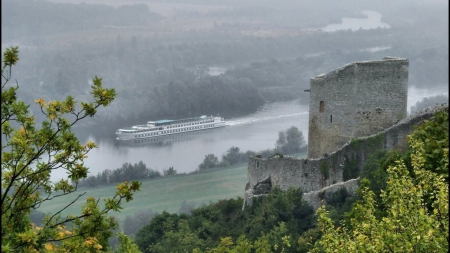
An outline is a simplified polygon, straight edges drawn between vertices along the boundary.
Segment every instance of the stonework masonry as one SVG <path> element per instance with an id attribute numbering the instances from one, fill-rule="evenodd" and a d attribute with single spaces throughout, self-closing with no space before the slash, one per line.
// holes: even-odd
<path id="1" fill-rule="evenodd" d="M 344 170 L 346 166 L 351 163 L 355 163 L 358 174 L 361 172 L 364 164 L 370 155 L 377 150 L 388 150 L 401 149 L 406 147 L 407 135 L 411 134 L 413 130 L 413 126 L 426 119 L 428 119 L 438 110 L 442 110 L 443 107 L 435 107 L 421 112 L 402 120 L 389 128 L 376 134 L 366 137 L 356 138 L 348 142 L 340 149 L 324 157 L 317 159 L 299 159 L 286 156 L 282 157 L 277 156 L 269 159 L 263 159 L 256 156 L 250 157 L 248 165 L 248 180 L 244 200 L 244 206 L 248 203 L 250 203 L 254 188 L 261 182 L 267 182 L 270 187 L 279 187 L 283 190 L 287 190 L 290 187 L 301 188 L 305 195 L 305 199 L 309 202 L 317 209 L 319 201 L 320 191 L 335 191 L 340 188 L 345 187 L 349 193 L 354 193 L 356 181 L 350 178 L 348 179 L 344 178 Z M 448 109 L 448 105 L 444 107 Z"/>
<path id="2" fill-rule="evenodd" d="M 308 158 L 318 158 L 336 151 L 353 138 L 372 135 L 386 129 L 405 117 L 407 113 L 408 69 L 409 63 L 407 59 L 386 57 L 382 60 L 355 62 L 344 66 L 327 74 L 320 75 L 311 79 L 310 90 L 309 128 L 308 141 Z"/>

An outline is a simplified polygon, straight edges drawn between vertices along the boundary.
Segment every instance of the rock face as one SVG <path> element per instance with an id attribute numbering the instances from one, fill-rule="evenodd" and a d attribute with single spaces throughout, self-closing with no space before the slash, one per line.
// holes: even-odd
<path id="1" fill-rule="evenodd" d="M 271 191 L 272 187 L 270 178 L 271 177 L 267 178 L 267 179 L 257 183 L 253 188 L 253 194 L 256 195 L 267 194 Z"/>
<path id="2" fill-rule="evenodd" d="M 367 136 L 377 133 L 393 125 L 406 116 L 407 112 L 408 70 L 409 63 L 407 59 L 386 57 L 382 60 L 357 62 L 351 63 L 329 73 L 320 75 L 311 79 L 310 90 L 309 125 L 308 146 L 308 159 L 319 158 L 325 154 L 329 154 L 337 150 L 353 138 Z"/>
<path id="3" fill-rule="evenodd" d="M 413 126 L 426 119 L 431 118 L 436 111 L 444 109 L 448 110 L 448 105 L 430 108 L 402 120 L 398 123 L 387 129 L 371 136 L 356 138 L 346 144 L 338 150 L 326 156 L 319 159 L 298 159 L 287 156 L 264 159 L 259 156 L 250 157 L 248 165 L 248 180 L 244 200 L 244 206 L 252 203 L 251 197 L 261 197 L 269 187 L 263 186 L 264 185 L 270 186 L 270 188 L 279 187 L 284 191 L 291 187 L 301 188 L 304 193 L 305 199 L 311 203 L 315 208 L 319 207 L 322 196 L 326 196 L 324 193 L 333 192 L 345 187 L 349 194 L 353 194 L 357 186 L 357 176 L 354 178 L 348 178 L 344 177 L 344 170 L 352 170 L 353 175 L 359 175 L 365 162 L 371 154 L 377 150 L 392 150 L 396 148 L 400 149 L 406 147 L 406 138 L 413 130 Z M 321 190 L 326 192 L 320 194 Z"/>
<path id="4" fill-rule="evenodd" d="M 358 179 L 352 179 L 345 182 L 338 183 L 324 188 L 318 191 L 314 191 L 306 193 L 303 196 L 304 200 L 308 202 L 313 208 L 315 210 L 316 210 L 323 204 L 327 204 L 327 198 L 333 194 L 334 193 L 339 191 L 343 189 L 345 189 L 347 194 L 349 195 L 353 195 L 355 194 L 358 187 Z"/>

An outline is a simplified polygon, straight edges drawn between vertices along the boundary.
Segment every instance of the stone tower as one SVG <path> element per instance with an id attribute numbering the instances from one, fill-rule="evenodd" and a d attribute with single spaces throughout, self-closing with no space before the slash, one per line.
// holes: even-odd
<path id="1" fill-rule="evenodd" d="M 356 137 L 368 136 L 379 132 L 393 125 L 406 116 L 407 112 L 408 72 L 409 63 L 407 59 L 386 57 L 381 60 L 356 62 L 348 64 L 334 71 L 311 78 L 309 120 L 308 149 L 308 158 L 318 158 L 336 151 L 352 139 Z"/>

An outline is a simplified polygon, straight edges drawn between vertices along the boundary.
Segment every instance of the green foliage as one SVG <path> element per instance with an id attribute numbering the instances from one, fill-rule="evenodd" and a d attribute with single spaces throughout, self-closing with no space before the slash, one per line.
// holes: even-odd
<path id="1" fill-rule="evenodd" d="M 242 162 L 249 159 L 247 158 L 249 157 L 245 157 L 245 153 L 240 152 L 240 149 L 237 147 L 232 146 L 222 157 L 222 159 L 220 163 L 220 166 L 224 167 Z"/>
<path id="2" fill-rule="evenodd" d="M 319 169 L 324 179 L 327 180 L 329 177 L 329 165 L 328 161 L 321 161 L 319 165 Z"/>
<path id="3" fill-rule="evenodd" d="M 172 167 L 167 168 L 169 169 L 163 169 L 163 174 L 166 178 L 166 176 L 170 176 L 177 175 L 177 171 Z"/>
<path id="4" fill-rule="evenodd" d="M 343 171 L 343 181 L 347 181 L 348 180 L 357 178 L 359 176 L 359 172 L 360 170 L 358 166 L 359 162 L 359 155 L 357 154 L 352 154 L 350 158 L 346 155 L 344 156 L 345 158 L 344 166 Z"/>
<path id="5" fill-rule="evenodd" d="M 295 246 L 298 242 L 293 238 L 298 238 L 302 233 L 312 227 L 313 217 L 313 209 L 302 198 L 302 192 L 298 189 L 292 189 L 285 191 L 275 189 L 264 198 L 256 199 L 253 204 L 242 210 L 242 198 L 225 200 L 192 210 L 190 215 L 172 215 L 165 213 L 158 215 L 136 235 L 136 241 L 140 248 L 144 252 L 182 252 L 179 246 L 190 240 L 195 247 L 188 248 L 194 252 L 206 251 L 211 252 L 237 252 L 235 250 L 243 248 L 250 249 L 266 248 L 266 250 L 272 252 L 295 252 Z M 159 229 L 165 224 L 170 224 L 171 229 L 165 230 Z M 232 240 L 237 240 L 236 246 Z M 289 247 L 286 245 L 294 245 Z"/>
<path id="6" fill-rule="evenodd" d="M 77 104 L 71 96 L 62 101 L 45 102 L 42 98 L 35 100 L 45 118 L 40 128 L 36 126 L 35 117 L 29 113 L 29 106 L 17 98 L 18 85 L 7 87 L 11 77 L 11 67 L 18 62 L 18 47 L 5 49 L 3 60 L 2 77 L 1 126 L 2 130 L 1 175 L 1 207 L 2 223 L 1 227 L 2 245 L 2 252 L 23 251 L 50 251 L 56 249 L 73 252 L 100 251 L 108 248 L 108 239 L 112 234 L 111 230 L 119 226 L 114 218 L 107 216 L 108 212 L 122 209 L 121 203 L 131 201 L 135 191 L 139 190 L 140 184 L 136 182 L 119 184 L 113 197 L 104 199 L 104 207 L 99 206 L 100 199 L 88 198 L 83 206 L 79 215 L 69 215 L 64 217 L 59 213 L 74 202 L 69 203 L 61 210 L 45 216 L 41 226 L 32 223 L 30 217 L 32 211 L 51 199 L 71 194 L 77 189 L 76 183 L 87 176 L 88 169 L 83 163 L 87 153 L 97 146 L 91 142 L 81 145 L 72 131 L 71 127 L 85 118 L 95 116 L 98 107 L 108 106 L 116 96 L 115 90 L 103 88 L 101 78 L 95 77 L 92 82 L 91 91 L 93 102 Z M 50 181 L 51 172 L 58 169 L 65 170 L 75 185 L 70 184 L 66 178 L 54 183 Z M 84 195 L 79 193 L 75 200 Z"/>
<path id="7" fill-rule="evenodd" d="M 164 211 L 162 214 L 156 216 L 151 220 L 149 225 L 143 227 L 136 235 L 135 239 L 136 243 L 139 247 L 142 252 L 150 252 L 149 247 L 157 244 L 164 235 L 166 231 L 170 231 L 170 229 L 176 229 L 175 225 L 179 226 L 178 225 L 178 221 L 181 219 L 178 215 L 174 214 L 170 214 Z"/>
<path id="8" fill-rule="evenodd" d="M 205 155 L 204 161 L 198 166 L 198 171 L 201 171 L 211 169 L 217 167 L 219 164 L 218 158 L 213 154 L 207 154 L 209 155 Z"/>
<path id="9" fill-rule="evenodd" d="M 248 162 L 249 157 L 253 156 L 257 153 L 249 150 L 245 152 L 241 152 L 239 148 L 234 146 L 229 149 L 222 156 L 220 163 L 218 158 L 212 154 L 206 155 L 203 162 L 198 166 L 197 171 L 203 171 L 215 168 L 224 168 L 232 166 L 241 163 Z"/>
<path id="10" fill-rule="evenodd" d="M 444 144 L 441 139 L 448 141 L 448 109 L 437 113 L 435 117 L 420 124 L 409 137 L 410 150 L 404 155 L 393 154 L 384 157 L 379 163 L 379 168 L 368 173 L 369 177 L 374 177 L 380 172 L 384 172 L 384 165 L 390 164 L 380 180 L 382 185 L 378 181 L 376 189 L 380 191 L 379 199 L 370 188 L 370 182 L 367 178 L 362 180 L 358 191 L 361 199 L 356 202 L 348 216 L 347 222 L 342 222 L 342 226 L 335 228 L 328 212 L 323 206 L 317 211 L 320 230 L 323 234 L 321 240 L 315 243 L 315 247 L 312 252 L 337 252 L 345 250 L 345 252 L 448 252 L 448 225 L 449 220 L 448 207 L 448 170 L 444 171 L 448 164 L 448 143 Z M 367 164 L 368 168 L 377 166 L 372 160 Z M 393 165 L 392 158 L 397 158 Z M 384 155 L 379 153 L 375 157 Z M 410 163 L 410 169 L 406 163 Z M 386 180 L 382 179 L 386 176 Z"/>
<path id="11" fill-rule="evenodd" d="M 375 152 L 383 148 L 384 134 L 382 133 L 380 133 L 367 139 L 366 144 L 367 142 L 367 147 L 366 147 L 369 151 L 371 153 Z"/>
<path id="12" fill-rule="evenodd" d="M 112 170 L 107 169 L 102 172 L 97 174 L 97 176 L 90 176 L 84 179 L 80 179 L 78 183 L 78 187 L 96 187 L 102 185 L 109 185 L 117 183 L 121 183 L 125 181 L 151 179 L 163 177 L 160 172 L 147 167 L 141 160 L 140 162 L 135 164 L 127 163 L 123 164 L 121 168 L 119 168 Z"/>
<path id="13" fill-rule="evenodd" d="M 362 143 L 362 139 L 356 138 L 355 138 L 351 140 L 350 145 L 356 149 L 359 149 L 360 148 Z"/>
<path id="14" fill-rule="evenodd" d="M 444 108 L 433 115 L 431 119 L 425 121 L 416 127 L 415 131 L 409 137 L 411 152 L 411 158 L 421 157 L 420 163 L 424 165 L 424 169 L 432 171 L 444 177 L 448 181 L 448 160 L 449 138 L 448 136 L 449 128 L 448 107 Z"/>
<path id="15" fill-rule="evenodd" d="M 380 150 L 370 155 L 365 163 L 364 168 L 361 174 L 361 178 L 366 178 L 371 182 L 370 189 L 374 192 L 376 196 L 380 195 L 382 190 L 386 189 L 388 175 L 387 172 L 387 168 L 392 165 L 395 165 L 395 161 L 402 159 L 402 155 L 396 151 L 388 152 L 385 150 Z"/>
<path id="16" fill-rule="evenodd" d="M 123 232 L 127 235 L 133 235 L 137 233 L 144 225 L 149 223 L 154 216 L 157 215 L 150 209 L 146 209 L 148 210 L 141 210 L 136 212 L 132 215 L 128 215 L 123 221 Z"/>
<path id="17" fill-rule="evenodd" d="M 276 153 L 274 154 L 269 158 L 283 158 L 283 154 L 278 153 Z"/>
<path id="18" fill-rule="evenodd" d="M 138 246 L 134 243 L 132 239 L 123 233 L 116 233 L 117 238 L 118 236 L 119 243 L 119 247 L 113 252 L 116 253 L 142 253 L 138 248 Z"/>
<path id="19" fill-rule="evenodd" d="M 448 185 L 444 181 L 442 176 L 438 176 L 434 173 L 417 167 L 415 173 L 419 173 L 423 180 L 420 184 L 415 184 L 403 163 L 399 163 L 396 167 L 392 167 L 388 170 L 389 176 L 389 181 L 387 189 L 381 196 L 383 200 L 389 204 L 390 208 L 387 216 L 380 219 L 376 219 L 375 212 L 377 205 L 373 194 L 368 187 L 363 187 L 361 191 L 364 201 L 355 205 L 353 209 L 355 216 L 350 222 L 353 229 L 349 230 L 345 226 L 335 229 L 324 207 L 318 210 L 320 228 L 323 233 L 322 239 L 317 243 L 313 252 L 320 252 L 319 249 L 325 252 L 335 252 L 344 250 L 348 252 L 448 252 Z M 433 202 L 434 212 L 430 213 L 424 205 L 422 198 L 427 191 L 431 191 L 436 194 L 436 198 Z"/>

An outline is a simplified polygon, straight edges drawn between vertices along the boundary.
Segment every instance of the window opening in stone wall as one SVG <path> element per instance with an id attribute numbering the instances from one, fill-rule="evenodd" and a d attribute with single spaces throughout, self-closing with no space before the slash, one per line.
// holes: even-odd
<path id="1" fill-rule="evenodd" d="M 259 162 L 256 162 L 256 168 L 259 168 Z"/>
<path id="2" fill-rule="evenodd" d="M 321 113 L 324 112 L 324 102 L 322 101 L 320 101 L 320 111 Z"/>
<path id="3" fill-rule="evenodd" d="M 332 122 L 332 115 L 330 115 L 330 122 Z"/>

